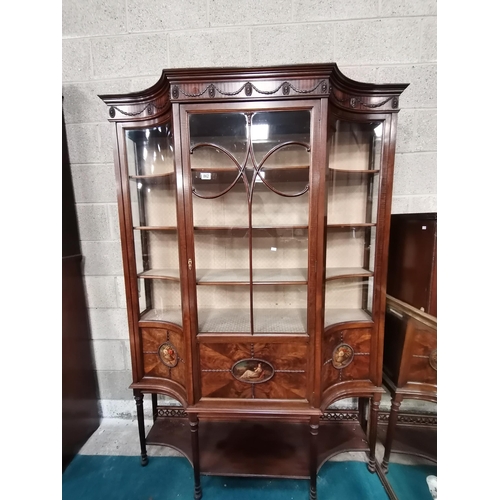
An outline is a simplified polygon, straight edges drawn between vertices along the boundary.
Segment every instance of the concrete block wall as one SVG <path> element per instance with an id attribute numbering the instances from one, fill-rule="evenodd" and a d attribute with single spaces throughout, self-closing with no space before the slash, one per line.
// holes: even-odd
<path id="1" fill-rule="evenodd" d="M 112 147 L 112 130 L 107 121 L 107 108 L 96 95 L 143 90 L 156 82 L 163 68 L 207 66 L 256 66 L 299 63 L 336 62 L 344 73 L 353 79 L 381 83 L 411 83 L 401 97 L 392 213 L 437 211 L 436 195 L 437 119 L 437 0 L 192 0 L 62 0 L 62 81 L 66 124 L 84 263 L 85 282 L 103 417 L 134 415 L 132 394 L 128 387 L 131 381 L 130 356 L 118 223 Z"/>

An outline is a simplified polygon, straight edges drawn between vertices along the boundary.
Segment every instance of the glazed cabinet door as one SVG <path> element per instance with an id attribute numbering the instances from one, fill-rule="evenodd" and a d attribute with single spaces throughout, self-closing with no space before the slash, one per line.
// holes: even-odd
<path id="1" fill-rule="evenodd" d="M 194 323 L 192 335 L 198 338 L 202 397 L 305 399 L 310 334 L 314 331 L 314 315 L 309 313 L 314 304 L 311 240 L 312 225 L 316 215 L 311 190 L 315 129 L 319 123 L 319 108 L 316 101 L 302 101 L 291 108 L 277 103 L 268 104 L 264 109 L 247 104 L 232 107 L 228 105 L 203 109 L 199 106 L 187 105 L 181 108 L 182 129 L 187 131 L 182 142 L 183 154 L 187 224 L 188 255 Z M 286 341 L 293 336 L 294 345 Z"/>
<path id="2" fill-rule="evenodd" d="M 170 128 L 165 125 L 146 128 L 125 130 L 125 142 L 130 202 L 129 207 L 132 226 L 135 257 L 135 274 L 137 278 L 137 297 L 140 315 L 139 319 L 145 321 L 164 321 L 182 326 L 178 239 L 176 181 L 174 165 L 173 142 Z"/>

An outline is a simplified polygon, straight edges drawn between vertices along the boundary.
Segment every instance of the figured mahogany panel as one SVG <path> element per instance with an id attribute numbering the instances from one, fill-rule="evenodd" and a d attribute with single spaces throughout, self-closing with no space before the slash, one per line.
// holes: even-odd
<path id="1" fill-rule="evenodd" d="M 333 384 L 349 380 L 364 380 L 369 379 L 370 373 L 370 353 L 372 328 L 344 328 L 334 328 L 327 330 L 324 334 L 323 340 L 322 379 L 322 389 L 324 390 Z"/>
<path id="2" fill-rule="evenodd" d="M 144 375 L 149 376 L 160 377 L 177 382 L 185 388 L 186 384 L 186 375 L 184 345 L 182 331 L 172 325 L 172 327 L 162 328 L 141 328 L 142 346 L 144 365 Z"/>
<path id="3" fill-rule="evenodd" d="M 412 318 L 408 320 L 408 328 L 411 336 L 410 340 L 411 344 L 408 348 L 410 352 L 408 372 L 406 376 L 408 382 L 416 382 L 432 384 L 437 384 L 437 331 L 429 326 L 423 324 Z"/>
<path id="4" fill-rule="evenodd" d="M 306 399 L 307 344 L 295 343 L 291 344 L 269 343 L 202 343 L 200 347 L 201 389 L 201 397 L 222 398 L 269 399 Z"/>

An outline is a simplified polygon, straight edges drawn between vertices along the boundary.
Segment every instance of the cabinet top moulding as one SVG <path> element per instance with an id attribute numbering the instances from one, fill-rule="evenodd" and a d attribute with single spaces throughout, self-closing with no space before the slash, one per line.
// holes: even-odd
<path id="1" fill-rule="evenodd" d="M 118 95 L 114 94 L 98 96 L 109 106 L 109 121 L 141 121 L 150 120 L 169 113 L 172 102 L 190 102 L 255 101 L 297 98 L 309 98 L 328 97 L 334 106 L 354 112 L 367 113 L 391 113 L 399 111 L 399 96 L 409 84 L 373 84 L 354 81 L 344 75 L 339 69 L 336 63 L 328 64 L 296 65 L 256 68 L 218 68 L 164 69 L 158 82 L 144 91 Z"/>

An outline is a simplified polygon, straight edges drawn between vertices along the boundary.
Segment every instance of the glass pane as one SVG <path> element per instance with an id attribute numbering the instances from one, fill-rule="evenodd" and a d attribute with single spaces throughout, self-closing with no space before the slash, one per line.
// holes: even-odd
<path id="1" fill-rule="evenodd" d="M 174 169 L 173 148 L 173 142 L 170 130 L 167 126 L 160 126 L 152 128 L 126 131 L 126 145 L 129 171 L 129 175 L 157 175 L 173 173 Z"/>
<path id="2" fill-rule="evenodd" d="M 371 320 L 372 301 L 373 289 L 373 277 L 361 278 L 341 278 L 328 280 L 325 285 L 325 327 L 337 323 L 347 321 L 358 321 Z"/>
<path id="3" fill-rule="evenodd" d="M 134 243 L 138 281 L 138 294 L 141 320 L 167 321 L 182 325 L 181 296 L 180 286 L 176 199 L 172 137 L 169 128 L 164 125 L 146 129 L 126 130 L 126 141 L 132 220 L 134 228 Z"/>
<path id="4" fill-rule="evenodd" d="M 306 327 L 309 197 L 310 145 L 310 111 L 271 111 L 267 112 L 193 114 L 189 115 L 193 215 L 195 230 L 195 245 L 199 332 L 227 332 L 252 333 L 275 332 L 306 333 Z"/>
<path id="5" fill-rule="evenodd" d="M 288 285 L 254 285 L 253 297 L 254 299 L 254 329 L 255 333 L 307 333 L 307 285 Z"/>
<path id="6" fill-rule="evenodd" d="M 378 200 L 379 174 L 381 156 L 382 124 L 378 122 L 362 124 L 337 120 L 331 130 L 329 158 L 328 185 L 328 209 L 327 216 L 328 224 L 357 223 L 373 223 L 376 219 L 376 213 L 377 203 L 373 202 Z"/>
<path id="7" fill-rule="evenodd" d="M 165 321 L 180 325 L 182 325 L 182 315 L 181 302 L 180 283 L 175 281 L 159 279 L 139 278 L 139 289 L 140 319 L 150 321 Z"/>

